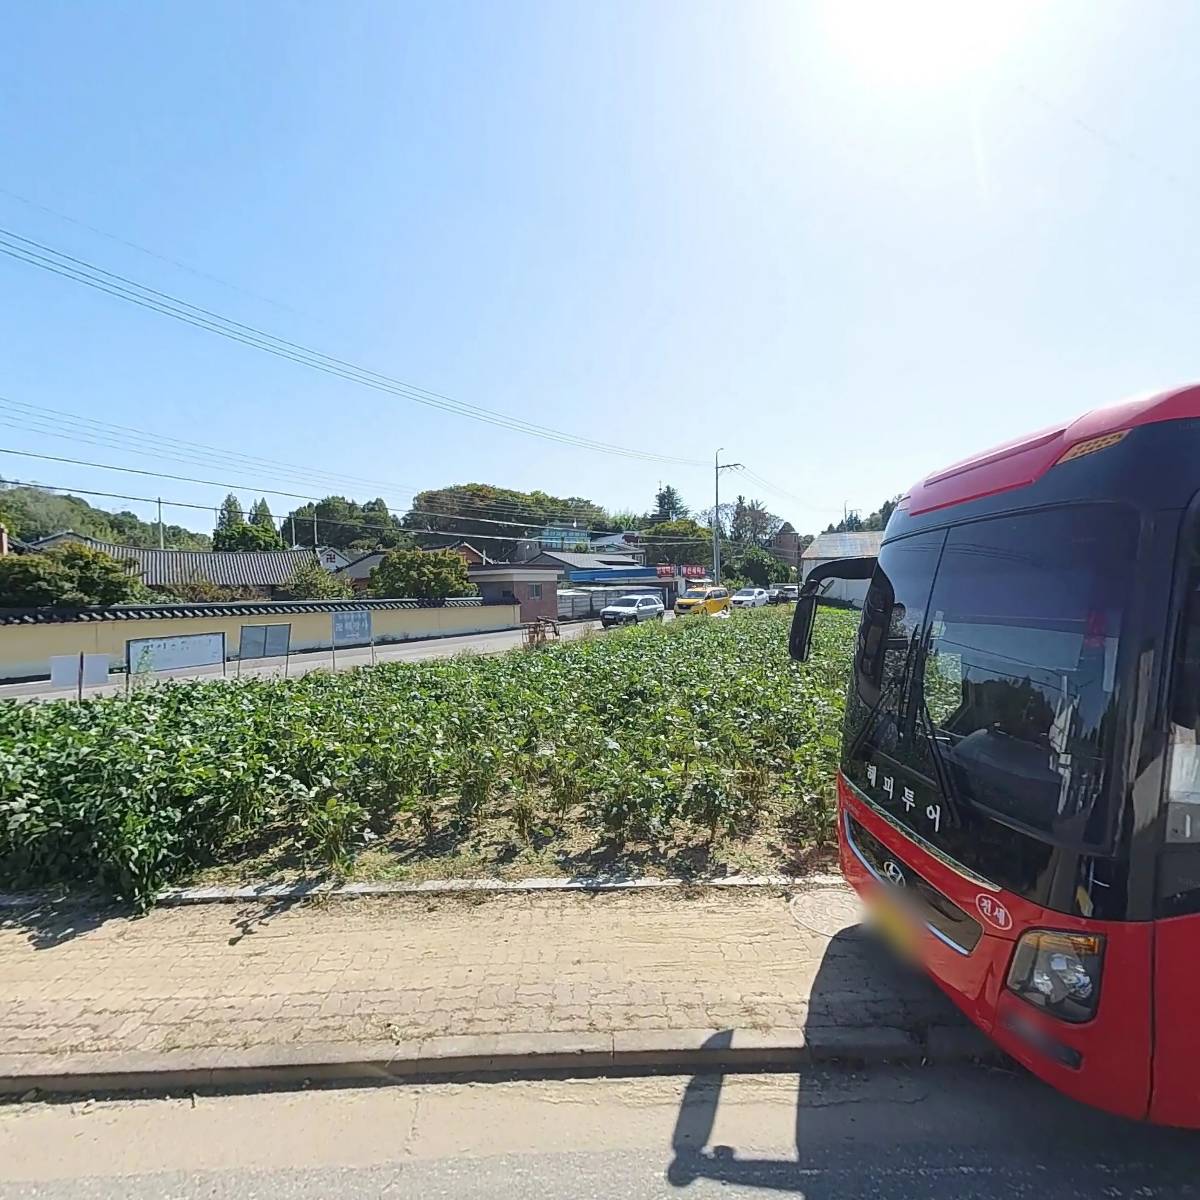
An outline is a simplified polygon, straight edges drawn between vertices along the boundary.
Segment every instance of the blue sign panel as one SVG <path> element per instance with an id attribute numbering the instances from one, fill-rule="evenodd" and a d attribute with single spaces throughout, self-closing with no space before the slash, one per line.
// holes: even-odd
<path id="1" fill-rule="evenodd" d="M 334 646 L 339 647 L 370 644 L 372 637 L 370 610 L 354 610 L 332 612 L 332 627 Z"/>

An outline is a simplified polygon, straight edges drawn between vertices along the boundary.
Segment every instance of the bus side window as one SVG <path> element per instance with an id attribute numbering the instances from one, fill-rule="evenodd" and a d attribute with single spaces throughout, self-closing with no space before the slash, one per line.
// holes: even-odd
<path id="1" fill-rule="evenodd" d="M 1190 595 L 1178 646 L 1172 688 L 1166 841 L 1170 843 L 1200 842 L 1200 739 L 1200 589 Z"/>

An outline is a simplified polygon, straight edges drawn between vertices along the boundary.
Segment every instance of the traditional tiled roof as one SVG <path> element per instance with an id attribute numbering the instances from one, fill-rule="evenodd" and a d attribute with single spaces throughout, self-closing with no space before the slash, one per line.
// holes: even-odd
<path id="1" fill-rule="evenodd" d="M 157 587 L 205 581 L 221 587 L 271 587 L 284 585 L 300 565 L 317 561 L 312 549 L 256 551 L 211 551 L 177 550 L 123 546 L 67 531 L 30 544 L 32 549 L 59 544 L 67 540 L 78 541 L 118 559 L 134 563 L 139 577 L 146 586 Z"/>
<path id="2" fill-rule="evenodd" d="M 308 600 L 150 605 L 121 605 L 79 608 L 54 607 L 32 608 L 0 608 L 0 625 L 44 624 L 79 622 L 102 622 L 204 617 L 285 616 L 290 614 L 369 610 L 415 609 L 445 607 L 478 607 L 483 603 L 478 596 L 438 600 L 410 599 L 370 599 L 327 601 Z"/>

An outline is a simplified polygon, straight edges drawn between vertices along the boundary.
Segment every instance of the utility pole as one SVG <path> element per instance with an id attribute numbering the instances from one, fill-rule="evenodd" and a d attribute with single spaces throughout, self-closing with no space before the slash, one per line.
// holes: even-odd
<path id="1" fill-rule="evenodd" d="M 314 502 L 313 513 L 313 548 L 315 553 L 317 547 L 318 529 L 317 520 L 316 507 Z"/>
<path id="2" fill-rule="evenodd" d="M 162 512 L 162 501 L 160 496 L 157 500 L 158 532 L 158 545 L 160 550 L 165 548 L 163 519 Z"/>
<path id="3" fill-rule="evenodd" d="M 718 448 L 714 456 L 714 504 L 712 526 L 713 548 L 713 564 L 714 584 L 719 585 L 721 577 L 720 542 L 719 485 L 720 471 L 730 469 L 740 468 L 744 464 L 738 463 L 719 464 L 719 454 L 723 448 Z"/>

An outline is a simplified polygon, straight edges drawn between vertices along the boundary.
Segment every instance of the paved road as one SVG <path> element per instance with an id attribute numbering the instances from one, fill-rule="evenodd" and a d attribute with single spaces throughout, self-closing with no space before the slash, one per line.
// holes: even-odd
<path id="1" fill-rule="evenodd" d="M 497 653 L 522 645 L 523 633 L 520 629 L 426 640 L 376 648 L 375 661 L 411 661 L 449 657 L 462 653 Z M 50 689 L 45 680 L 0 686 L 0 699 L 61 699 L 74 693 Z M 296 676 L 320 669 L 328 670 L 335 665 L 330 650 L 291 655 L 287 663 L 287 675 Z M 220 667 L 204 667 L 162 673 L 161 678 L 182 679 L 216 679 L 238 677 L 238 664 L 228 663 L 224 677 Z M 338 650 L 336 657 L 336 670 L 343 670 L 370 664 L 372 660 L 370 648 Z M 283 676 L 285 667 L 283 658 L 257 660 L 253 666 L 244 665 L 240 673 L 244 676 Z M 562 638 L 568 640 L 600 628 L 599 620 L 561 625 Z M 114 695 L 125 691 L 124 677 L 120 676 L 117 684 L 85 689 L 84 696 Z"/>
<path id="2" fill-rule="evenodd" d="M 465 1084 L 0 1108 L 0 1200 L 89 1200 L 100 1197 L 307 1200 L 370 1197 L 562 1198 L 737 1197 L 791 1194 L 814 1200 L 923 1197 L 982 1200 L 1018 1195 L 1043 1200 L 1102 1197 L 1193 1197 L 1200 1194 L 1200 1135 L 1139 1127 L 1077 1107 L 1022 1075 L 978 1068 L 881 1069 L 871 1072 L 813 1071 L 802 1076 L 749 1076 Z"/>

